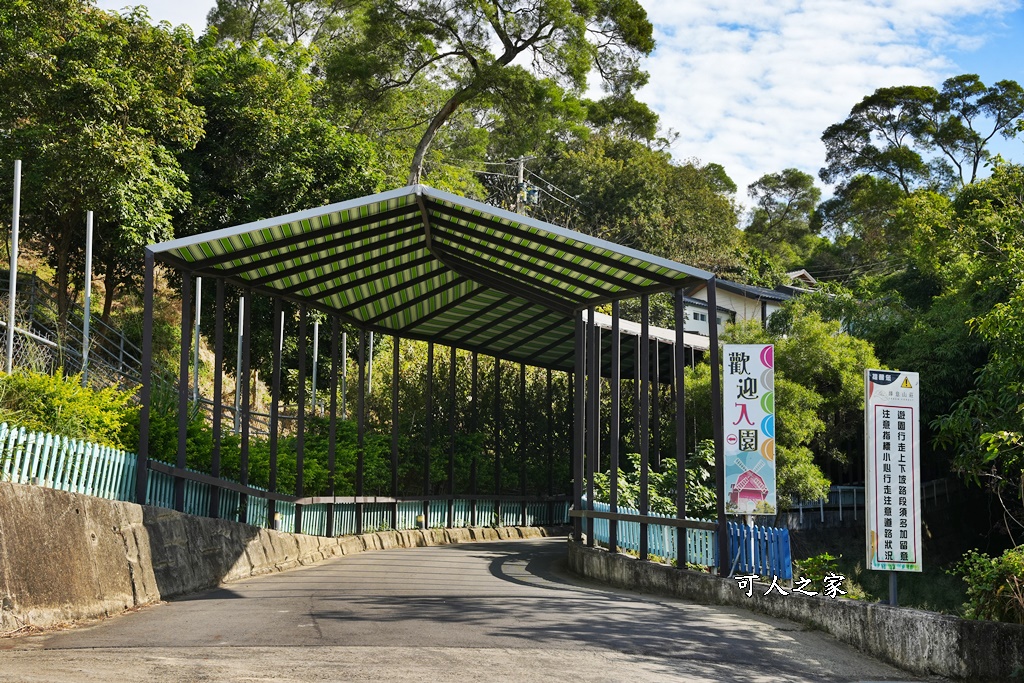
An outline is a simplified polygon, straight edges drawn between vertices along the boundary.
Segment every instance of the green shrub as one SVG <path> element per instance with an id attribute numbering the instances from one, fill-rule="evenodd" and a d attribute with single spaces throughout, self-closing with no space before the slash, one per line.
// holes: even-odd
<path id="1" fill-rule="evenodd" d="M 966 584 L 967 601 L 963 607 L 963 616 L 969 619 L 990 620 L 1024 624 L 1024 545 L 1006 550 L 1001 556 L 992 557 L 974 550 L 967 552 L 962 559 L 949 573 L 962 577 Z"/>
<path id="2" fill-rule="evenodd" d="M 119 448 L 133 449 L 135 445 L 124 438 L 131 432 L 127 428 L 139 410 L 130 403 L 135 392 L 109 388 L 97 390 L 81 386 L 81 375 L 63 376 L 61 372 L 52 375 L 29 371 L 20 371 L 10 375 L 0 373 L 0 420 L 34 431 L 42 431 Z"/>

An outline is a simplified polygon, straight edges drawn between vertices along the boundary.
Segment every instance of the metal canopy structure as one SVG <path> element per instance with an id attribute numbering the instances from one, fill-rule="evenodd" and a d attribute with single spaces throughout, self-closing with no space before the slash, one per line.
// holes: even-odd
<path id="1" fill-rule="evenodd" d="M 421 185 L 415 185 L 354 200 L 149 246 L 157 260 L 190 273 L 220 278 L 239 287 L 319 309 L 365 329 L 477 351 L 495 357 L 563 371 L 573 370 L 574 315 L 579 311 L 604 302 L 704 284 L 713 274 Z"/>
<path id="2" fill-rule="evenodd" d="M 149 246 L 145 253 L 141 404 L 135 500 L 147 501 L 150 469 L 173 480 L 174 508 L 184 510 L 186 482 L 209 487 L 209 516 L 220 516 L 222 489 L 242 496 L 230 512 L 241 520 L 251 519 L 249 499 L 263 499 L 267 524 L 276 518 L 277 504 L 294 506 L 294 530 L 306 530 L 302 508 L 318 504 L 305 498 L 303 471 L 310 311 L 325 312 L 332 327 L 327 497 L 335 500 L 339 359 L 348 357 L 342 321 L 358 328 L 355 416 L 357 441 L 354 481 L 355 533 L 364 529 L 367 371 L 373 331 L 393 337 L 389 520 L 398 529 L 400 445 L 400 339 L 427 341 L 422 470 L 423 519 L 430 518 L 430 499 L 446 499 L 446 524 L 454 525 L 454 501 L 461 496 L 456 474 L 457 348 L 470 351 L 472 396 L 478 394 L 478 355 L 493 356 L 491 443 L 487 455 L 493 462 L 494 515 L 501 520 L 503 504 L 516 504 L 523 525 L 532 499 L 527 490 L 528 462 L 544 461 L 546 503 L 554 493 L 552 371 L 564 371 L 572 437 L 565 488 L 571 487 L 574 538 L 595 545 L 595 520 L 608 519 L 611 549 L 617 549 L 617 523 L 639 523 L 639 556 L 647 559 L 649 525 L 675 528 L 679 566 L 686 562 L 688 528 L 717 530 L 719 572 L 726 572 L 729 553 L 725 511 L 723 443 L 717 326 L 711 325 L 706 339 L 684 332 L 684 291 L 702 284 L 707 287 L 709 309 L 716 309 L 716 279 L 713 274 L 421 185 L 415 185 L 346 202 Z M 225 290 L 229 284 L 240 293 L 238 381 L 234 419 L 240 426 L 240 483 L 220 477 L 224 392 L 221 372 L 214 372 L 211 474 L 187 470 L 188 384 L 192 339 L 186 313 L 198 309 L 201 277 L 215 280 L 214 368 L 224 365 Z M 178 447 L 175 466 L 149 459 L 155 265 L 157 261 L 182 272 L 182 320 L 178 376 Z M 716 454 L 717 522 L 686 518 L 685 458 L 688 451 L 684 369 L 697 349 L 709 351 L 711 370 L 711 411 Z M 254 295 L 273 300 L 269 419 L 269 491 L 249 486 L 250 345 Z M 295 495 L 278 492 L 277 480 L 285 318 L 296 316 Z M 619 513 L 617 479 L 622 421 L 621 379 L 632 378 L 633 432 L 640 457 L 640 492 L 637 515 Z M 540 458 L 520 434 L 514 453 L 501 450 L 506 424 L 525 425 L 528 365 L 545 368 L 546 434 Z M 676 519 L 651 516 L 646 484 L 652 467 L 659 468 L 661 452 L 672 440 L 677 458 Z M 433 425 L 434 345 L 449 346 L 448 436 L 438 434 Z M 652 328 L 650 317 L 651 294 L 671 292 L 675 330 Z M 518 363 L 518 407 L 502 405 L 502 361 Z M 431 480 L 431 445 L 440 439 L 449 446 L 446 480 Z M 594 508 L 595 473 L 610 469 L 609 513 Z M 468 491 L 471 524 L 477 521 L 479 451 L 471 455 Z M 640 324 L 620 320 L 620 301 L 639 300 Z M 611 413 L 605 441 L 602 424 L 602 393 L 609 391 Z M 673 416 L 675 439 L 662 438 L 662 413 Z M 321 527 L 330 535 L 336 528 L 332 502 Z M 595 307 L 610 302 L 611 316 L 600 315 Z M 472 402 L 470 424 L 477 425 L 478 403 Z"/>

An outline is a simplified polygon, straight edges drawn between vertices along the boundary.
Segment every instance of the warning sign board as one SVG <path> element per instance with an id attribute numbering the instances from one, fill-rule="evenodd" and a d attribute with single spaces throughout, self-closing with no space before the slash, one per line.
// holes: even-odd
<path id="1" fill-rule="evenodd" d="M 922 572 L 921 541 L 920 466 L 920 395 L 918 374 L 910 372 L 865 370 L 865 413 L 867 564 L 871 570 Z"/>

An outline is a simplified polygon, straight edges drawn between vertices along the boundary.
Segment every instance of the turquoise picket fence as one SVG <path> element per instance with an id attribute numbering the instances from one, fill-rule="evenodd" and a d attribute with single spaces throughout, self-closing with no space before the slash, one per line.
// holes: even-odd
<path id="1" fill-rule="evenodd" d="M 134 501 L 136 456 L 129 452 L 84 441 L 37 432 L 0 423 L 0 481 L 37 485 L 115 500 Z M 327 530 L 327 504 L 320 503 L 302 506 L 302 533 L 314 535 L 343 535 L 356 533 L 356 505 L 352 502 L 335 504 L 333 530 Z M 244 506 L 242 493 L 221 488 L 217 513 L 220 518 L 267 527 L 268 499 L 247 495 Z M 175 502 L 175 477 L 151 468 L 148 474 L 146 504 L 173 509 Z M 553 502 L 531 502 L 526 505 L 525 525 L 564 524 L 568 522 L 568 501 Z M 212 485 L 184 479 L 184 513 L 200 516 L 209 516 Z M 393 503 L 363 503 L 362 526 L 364 531 L 391 529 Z M 423 514 L 424 501 L 410 500 L 398 503 L 398 530 L 418 529 L 417 516 Z M 278 501 L 275 506 L 276 518 L 272 526 L 283 531 L 295 530 L 295 502 Z M 497 522 L 498 500 L 480 499 L 476 501 L 478 526 L 489 526 Z M 448 524 L 447 500 L 430 500 L 427 527 L 444 527 Z M 501 502 L 501 524 L 511 526 L 523 523 L 521 502 Z M 472 522 L 470 500 L 455 500 L 453 504 L 453 526 L 466 527 Z"/>
<path id="2" fill-rule="evenodd" d="M 527 504 L 526 526 L 568 524 L 569 502 L 557 501 L 550 504 L 546 502 L 531 502 Z M 363 531 L 387 530 L 392 528 L 392 515 L 393 503 L 363 503 Z M 412 530 L 420 527 L 417 518 L 424 514 L 424 500 L 404 500 L 397 504 L 397 530 Z M 335 503 L 333 535 L 356 534 L 356 503 Z M 323 536 L 326 532 L 326 504 L 303 505 L 303 531 Z M 442 528 L 447 526 L 447 500 L 429 500 L 426 522 L 427 528 Z M 496 522 L 495 511 L 498 501 L 491 499 L 478 499 L 476 503 L 477 511 L 476 526 L 490 526 Z M 456 499 L 453 503 L 453 527 L 469 527 L 472 521 L 471 500 Z M 502 524 L 506 526 L 516 526 L 521 524 L 521 503 L 502 501 Z"/>
<path id="3" fill-rule="evenodd" d="M 129 500 L 132 496 L 135 468 L 135 455 L 125 451 L 80 440 L 27 430 L 0 422 L 0 480 L 24 484 L 35 484 L 57 489 L 116 500 Z"/>
<path id="4" fill-rule="evenodd" d="M 707 567 L 717 566 L 716 557 L 716 532 L 698 529 L 686 529 L 686 562 Z M 651 554 L 666 559 L 674 559 L 678 557 L 676 527 L 663 525 L 653 522 L 648 525 L 648 549 Z M 640 523 L 619 521 L 617 525 L 617 544 L 620 548 L 639 552 L 640 540 Z M 609 519 L 594 518 L 594 535 L 596 541 L 605 545 L 609 544 Z M 600 512 L 610 512 L 610 504 L 595 501 L 593 509 Z M 619 506 L 617 511 L 622 514 L 639 515 L 638 510 Z M 673 516 L 649 512 L 649 517 L 669 519 Z M 709 521 L 692 519 L 689 521 Z"/>

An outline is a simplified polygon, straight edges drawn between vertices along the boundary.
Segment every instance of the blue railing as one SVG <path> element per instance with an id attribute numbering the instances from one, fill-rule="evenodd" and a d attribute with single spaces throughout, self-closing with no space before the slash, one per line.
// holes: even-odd
<path id="1" fill-rule="evenodd" d="M 0 422 L 0 481 L 37 485 L 115 500 L 134 501 L 136 455 L 129 452 L 84 441 L 13 427 Z M 527 502 L 524 520 L 521 502 L 501 501 L 484 497 L 476 500 L 476 525 L 481 526 L 501 526 L 563 524 L 568 522 L 568 501 Z M 302 506 L 302 532 L 313 535 L 343 535 L 356 533 L 356 503 L 317 503 Z M 268 499 L 248 495 L 243 516 L 241 493 L 221 487 L 218 509 L 219 518 L 267 527 Z M 160 471 L 149 469 L 146 504 L 173 509 L 175 500 L 175 477 Z M 208 516 L 212 487 L 209 483 L 185 479 L 183 512 L 193 515 Z M 365 532 L 392 528 L 393 502 L 362 503 L 362 527 Z M 397 530 L 418 529 L 417 517 L 424 512 L 424 500 L 404 500 L 398 503 Z M 275 505 L 276 518 L 274 527 L 289 532 L 295 528 L 295 502 L 279 501 Z M 448 525 L 447 500 L 430 500 L 426 523 L 430 529 Z M 472 521 L 471 501 L 454 499 L 452 527 L 467 527 Z M 328 505 L 334 505 L 334 529 L 327 530 Z"/>
<path id="2" fill-rule="evenodd" d="M 731 521 L 727 526 L 729 535 L 730 561 L 729 569 L 733 572 L 771 576 L 791 580 L 793 576 L 789 533 L 788 529 L 758 526 L 751 528 Z M 717 567 L 717 531 L 686 528 L 686 563 L 708 567 Z M 678 551 L 676 527 L 652 522 L 648 524 L 648 553 L 666 560 L 678 558 Z M 618 521 L 617 526 L 617 544 L 619 548 L 639 552 L 640 522 Z M 609 543 L 609 519 L 593 518 L 595 541 L 605 545 Z M 595 501 L 592 508 L 599 512 L 610 512 L 610 504 Z M 630 515 L 640 515 L 638 510 L 619 506 L 618 513 Z M 670 515 L 648 513 L 650 518 L 675 519 Z M 714 520 L 700 520 L 692 519 L 688 521 L 714 522 Z"/>

